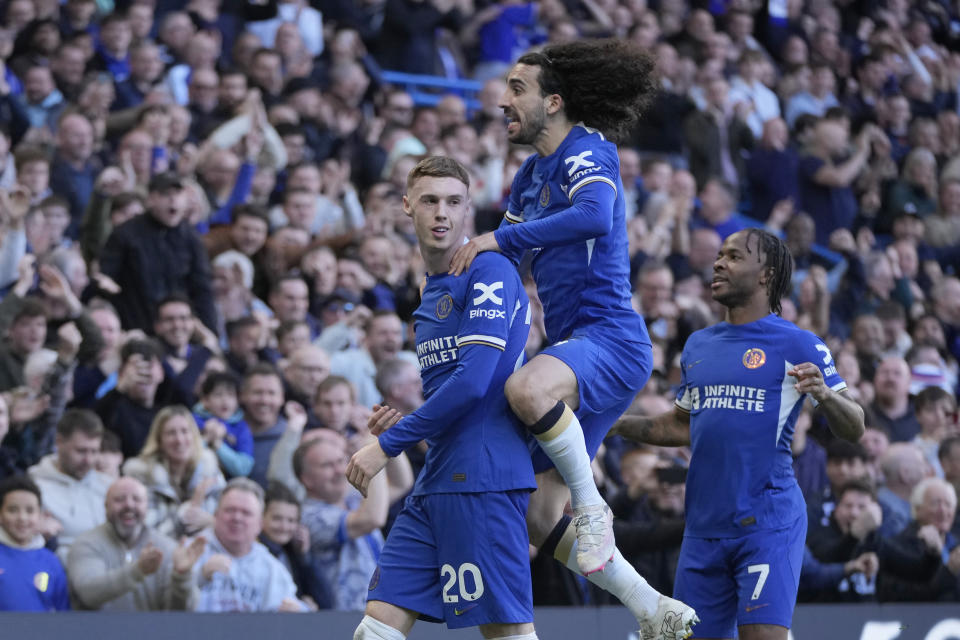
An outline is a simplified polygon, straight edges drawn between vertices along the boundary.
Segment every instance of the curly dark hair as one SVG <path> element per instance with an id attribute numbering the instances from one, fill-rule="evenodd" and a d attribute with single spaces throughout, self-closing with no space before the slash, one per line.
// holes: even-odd
<path id="1" fill-rule="evenodd" d="M 518 63 L 541 67 L 538 79 L 543 96 L 557 94 L 562 97 L 567 118 L 599 130 L 614 142 L 621 140 L 629 133 L 656 92 L 658 88 L 654 57 L 630 42 L 616 39 L 583 40 L 549 46 L 538 52 L 525 54 L 519 58 Z"/>

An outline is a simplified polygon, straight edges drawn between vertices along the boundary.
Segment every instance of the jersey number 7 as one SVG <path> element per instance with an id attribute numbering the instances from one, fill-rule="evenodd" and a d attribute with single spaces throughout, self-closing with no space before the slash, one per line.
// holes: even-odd
<path id="1" fill-rule="evenodd" d="M 751 600 L 757 600 L 759 597 L 767 579 L 769 574 L 770 568 L 769 564 L 764 563 L 764 564 L 751 565 L 747 567 L 748 573 L 759 573 L 759 576 L 751 597 Z"/>

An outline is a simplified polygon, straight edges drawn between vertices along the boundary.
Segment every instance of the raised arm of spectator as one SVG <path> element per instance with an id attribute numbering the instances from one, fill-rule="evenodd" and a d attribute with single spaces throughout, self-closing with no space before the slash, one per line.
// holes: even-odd
<path id="1" fill-rule="evenodd" d="M 89 268 L 98 260 L 103 247 L 112 229 L 109 216 L 112 197 L 104 193 L 95 182 L 94 189 L 83 216 L 81 223 L 79 240 L 81 253 Z"/>
<path id="2" fill-rule="evenodd" d="M 244 137 L 242 141 L 245 154 L 245 159 L 238 171 L 233 188 L 225 204 L 217 210 L 212 213 L 208 221 L 210 225 L 232 224 L 232 211 L 234 207 L 245 202 L 249 196 L 251 190 L 253 179 L 257 169 L 257 160 L 264 145 L 263 134 L 255 129 L 251 129 Z"/>
<path id="3" fill-rule="evenodd" d="M 580 4 L 589 12 L 591 19 L 580 24 L 579 27 L 582 34 L 597 37 L 609 36 L 613 32 L 615 25 L 611 15 L 601 6 L 594 0 L 581 0 Z"/>
<path id="4" fill-rule="evenodd" d="M 848 160 L 836 165 L 828 163 L 820 167 L 812 176 L 814 182 L 823 186 L 838 188 L 849 187 L 860 173 L 866 164 L 871 152 L 870 137 L 876 134 L 873 130 L 874 125 L 866 125 L 857 138 L 854 152 Z"/>
<path id="5" fill-rule="evenodd" d="M 296 493 L 298 498 L 303 499 L 305 496 L 305 492 L 294 471 L 292 461 L 294 452 L 300 444 L 303 431 L 307 423 L 307 417 L 306 410 L 295 401 L 288 401 L 283 408 L 288 422 L 286 428 L 271 452 L 267 472 L 267 481 L 277 481 L 288 487 Z"/>
<path id="6" fill-rule="evenodd" d="M 330 184 L 334 180 L 324 179 L 322 192 L 330 198 L 340 204 L 343 209 L 344 215 L 345 227 L 348 232 L 357 231 L 364 229 L 366 222 L 365 214 L 356 190 L 351 179 L 351 164 L 345 161 L 339 163 L 336 176 L 335 184 Z"/>
<path id="7" fill-rule="evenodd" d="M 913 73 L 923 81 L 926 85 L 933 85 L 933 78 L 922 61 L 916 53 L 904 34 L 901 33 L 897 41 L 897 47 L 909 65 Z"/>
<path id="8" fill-rule="evenodd" d="M 194 574 L 194 567 L 205 549 L 206 543 L 205 538 L 199 536 L 188 542 L 183 541 L 173 550 L 170 566 L 170 577 L 164 598 L 164 602 L 167 609 L 177 611 L 193 611 L 199 598 L 199 589 Z"/>
<path id="9" fill-rule="evenodd" d="M 829 328 L 831 296 L 827 283 L 827 274 L 826 270 L 816 264 L 810 268 L 807 277 L 813 280 L 815 294 L 813 306 L 810 310 L 814 333 L 820 336 L 828 336 Z"/>
<path id="10" fill-rule="evenodd" d="M 914 301 L 913 290 L 911 286 L 911 280 L 903 274 L 899 261 L 899 257 L 896 251 L 893 247 L 888 247 L 886 252 L 887 256 L 895 282 L 894 290 L 891 293 L 891 297 L 903 306 L 905 310 L 909 313 L 912 308 Z"/>
<path id="11" fill-rule="evenodd" d="M 247 112 L 229 120 L 213 131 L 204 144 L 218 148 L 230 148 L 237 144 L 250 131 L 253 121 L 253 116 Z M 264 120 L 262 126 L 264 138 L 264 147 L 260 158 L 261 162 L 277 171 L 283 170 L 287 163 L 286 150 L 279 135 L 273 127 Z"/>
<path id="12" fill-rule="evenodd" d="M 505 8 L 498 3 L 494 3 L 477 12 L 468 20 L 459 33 L 460 40 L 463 45 L 470 47 L 476 46 L 479 42 L 479 33 L 481 29 L 489 23 L 496 19 L 504 12 Z"/>
<path id="13" fill-rule="evenodd" d="M 279 482 L 289 487 L 302 499 L 306 495 L 294 472 L 292 462 L 293 455 L 300 443 L 301 432 L 295 432 L 288 427 L 281 436 L 271 452 L 267 472 L 267 480 L 271 482 Z"/>
<path id="14" fill-rule="evenodd" d="M 673 226 L 671 234 L 671 254 L 689 256 L 691 245 L 691 238 L 689 221 L 691 212 L 685 201 L 677 198 L 672 198 L 665 206 L 673 208 Z"/>
<path id="15" fill-rule="evenodd" d="M 76 358 L 82 339 L 79 331 L 74 323 L 68 323 L 61 326 L 58 331 L 57 359 L 44 379 L 41 395 L 49 398 L 46 409 L 31 425 L 41 455 L 47 455 L 53 451 L 55 430 L 64 412 L 72 387 L 73 375 L 76 365 Z"/>

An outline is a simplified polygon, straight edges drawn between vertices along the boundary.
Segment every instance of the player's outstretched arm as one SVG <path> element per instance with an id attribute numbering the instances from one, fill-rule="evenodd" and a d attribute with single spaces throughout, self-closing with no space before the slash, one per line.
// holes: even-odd
<path id="1" fill-rule="evenodd" d="M 622 415 L 611 430 L 610 434 L 617 434 L 629 440 L 661 446 L 684 446 L 690 444 L 690 414 L 682 409 L 675 406 L 673 411 L 654 417 L 631 415 Z"/>
<path id="2" fill-rule="evenodd" d="M 588 183 L 578 189 L 569 207 L 557 213 L 535 220 L 515 224 L 503 225 L 494 232 L 497 244 L 506 253 L 541 247 L 561 246 L 578 243 L 610 233 L 613 226 L 613 211 L 617 196 L 616 188 L 605 182 L 598 181 Z"/>
<path id="3" fill-rule="evenodd" d="M 857 443 L 864 433 L 864 410 L 843 391 L 837 392 L 826 385 L 820 367 L 814 363 L 806 362 L 793 367 L 787 374 L 797 379 L 796 389 L 800 394 L 809 393 L 818 404 L 818 409 L 824 416 L 832 433 L 837 437 Z"/>
<path id="4" fill-rule="evenodd" d="M 379 443 L 387 456 L 393 457 L 415 444 L 451 427 L 462 416 L 476 407 L 485 395 L 494 375 L 498 363 L 504 352 L 499 348 L 478 344 L 466 344 L 460 347 L 457 367 L 442 385 L 414 412 L 404 417 L 388 429 L 382 431 L 379 437 Z"/>

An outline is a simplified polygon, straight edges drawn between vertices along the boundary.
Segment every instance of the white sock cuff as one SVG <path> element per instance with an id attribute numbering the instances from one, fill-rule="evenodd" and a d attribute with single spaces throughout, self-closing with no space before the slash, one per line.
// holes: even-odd
<path id="1" fill-rule="evenodd" d="M 398 630 L 368 615 L 365 615 L 358 626 L 354 633 L 353 640 L 405 640 L 405 635 Z"/>

